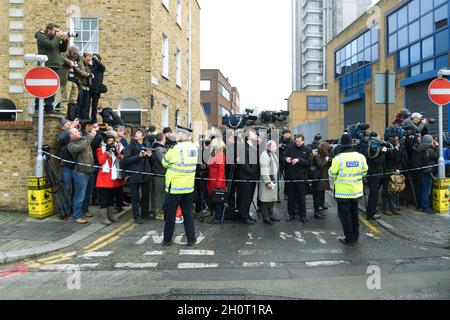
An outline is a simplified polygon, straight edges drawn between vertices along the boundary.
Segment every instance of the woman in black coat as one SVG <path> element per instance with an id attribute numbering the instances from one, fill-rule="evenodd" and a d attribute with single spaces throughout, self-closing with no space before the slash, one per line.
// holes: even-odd
<path id="1" fill-rule="evenodd" d="M 314 206 L 315 212 L 314 217 L 318 219 L 324 219 L 327 217 L 320 211 L 329 209 L 325 207 L 325 191 L 330 190 L 328 170 L 329 170 L 331 163 L 331 159 L 329 153 L 331 149 L 331 145 L 327 143 L 321 143 L 318 148 L 317 152 L 314 152 L 313 159 L 313 166 L 316 170 L 313 170 L 313 179 L 322 180 L 318 181 L 312 183 Z"/>

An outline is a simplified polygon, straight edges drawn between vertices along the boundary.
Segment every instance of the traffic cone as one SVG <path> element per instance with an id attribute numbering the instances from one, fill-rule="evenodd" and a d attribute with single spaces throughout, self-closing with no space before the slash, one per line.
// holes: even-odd
<path id="1" fill-rule="evenodd" d="M 184 221 L 184 216 L 183 218 L 181 207 L 178 206 L 177 212 L 176 215 L 176 224 L 182 224 Z"/>

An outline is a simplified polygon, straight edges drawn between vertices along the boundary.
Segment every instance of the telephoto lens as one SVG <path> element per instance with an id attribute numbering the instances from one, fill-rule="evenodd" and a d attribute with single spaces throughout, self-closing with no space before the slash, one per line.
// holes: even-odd
<path id="1" fill-rule="evenodd" d="M 66 34 L 70 37 L 76 38 L 80 35 L 78 33 L 74 32 L 69 32 Z"/>

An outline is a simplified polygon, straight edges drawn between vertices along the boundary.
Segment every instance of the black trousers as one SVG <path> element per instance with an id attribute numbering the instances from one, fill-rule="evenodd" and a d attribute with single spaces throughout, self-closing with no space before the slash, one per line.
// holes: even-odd
<path id="1" fill-rule="evenodd" d="M 274 202 L 261 202 L 261 204 L 260 208 L 264 219 L 268 219 L 273 217 L 274 206 Z"/>
<path id="2" fill-rule="evenodd" d="M 369 198 L 367 203 L 366 214 L 368 218 L 373 218 L 371 217 L 375 216 L 376 209 L 378 205 L 380 193 L 380 189 L 382 184 L 383 177 L 381 176 L 373 176 L 367 178 L 369 190 Z"/>
<path id="3" fill-rule="evenodd" d="M 130 183 L 130 186 L 132 205 L 133 216 L 135 220 L 140 217 L 147 217 L 149 214 L 149 206 L 150 186 L 148 181 L 144 183 Z M 138 196 L 140 195 L 139 191 L 141 191 L 141 197 Z M 139 213 L 139 209 L 141 209 L 140 211 Z"/>
<path id="4" fill-rule="evenodd" d="M 345 237 L 348 242 L 354 242 L 358 240 L 359 236 L 359 202 L 356 200 L 338 200 L 338 215 L 342 224 Z"/>
<path id="5" fill-rule="evenodd" d="M 97 113 L 97 109 L 101 95 L 100 93 L 91 93 L 90 96 L 91 104 L 90 102 L 91 114 L 91 120 L 95 122 L 96 122 Z"/>
<path id="6" fill-rule="evenodd" d="M 194 221 L 192 213 L 192 205 L 194 198 L 194 193 L 177 195 L 175 194 L 170 194 L 166 193 L 166 199 L 164 207 L 165 219 L 164 238 L 164 242 L 171 242 L 175 228 L 176 213 L 179 206 L 181 208 L 184 219 L 184 226 L 186 235 L 188 242 L 196 242 L 195 229 Z"/>
<path id="7" fill-rule="evenodd" d="M 241 211 L 242 216 L 245 220 L 246 219 L 250 218 L 250 209 L 253 201 L 257 183 L 251 182 L 240 182 L 238 183 L 237 184 L 237 206 Z"/>
<path id="8" fill-rule="evenodd" d="M 288 195 L 288 213 L 290 217 L 294 217 L 295 215 L 299 215 L 305 217 L 306 215 L 306 182 L 294 182 L 292 183 L 286 183 L 286 187 Z"/>
<path id="9" fill-rule="evenodd" d="M 122 186 L 123 187 L 116 188 L 114 192 L 115 206 L 118 208 L 122 208 L 124 207 L 123 198 L 124 187 Z"/>
<path id="10" fill-rule="evenodd" d="M 100 188 L 98 189 L 101 195 L 100 199 L 100 208 L 103 209 L 114 206 L 114 196 L 117 191 L 118 188 Z"/>
<path id="11" fill-rule="evenodd" d="M 325 191 L 313 191 L 313 200 L 315 212 L 319 212 L 320 211 L 320 207 L 325 207 Z"/>

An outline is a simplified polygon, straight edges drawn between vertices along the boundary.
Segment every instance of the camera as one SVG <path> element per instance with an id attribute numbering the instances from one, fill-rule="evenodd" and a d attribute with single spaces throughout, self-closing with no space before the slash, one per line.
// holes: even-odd
<path id="1" fill-rule="evenodd" d="M 246 109 L 246 114 L 242 114 L 228 115 L 222 118 L 222 125 L 229 127 L 231 129 L 241 129 L 245 127 L 246 126 L 253 126 L 259 118 L 257 116 L 249 115 L 255 111 L 251 109 Z"/>
<path id="2" fill-rule="evenodd" d="M 274 123 L 278 121 L 281 122 L 286 121 L 288 116 L 289 116 L 289 111 L 282 111 L 278 112 L 270 111 L 265 111 L 261 113 L 261 122 L 266 123 Z"/>
<path id="3" fill-rule="evenodd" d="M 68 37 L 76 38 L 79 37 L 79 33 L 73 32 L 68 32 L 66 33 Z"/>

